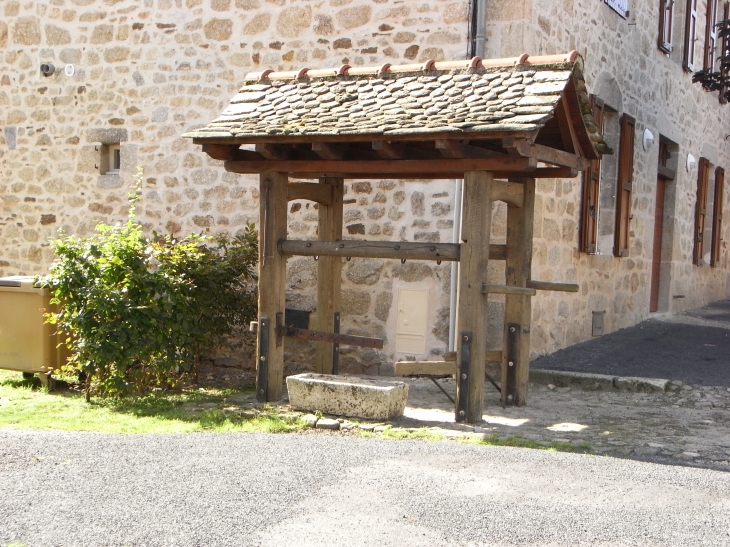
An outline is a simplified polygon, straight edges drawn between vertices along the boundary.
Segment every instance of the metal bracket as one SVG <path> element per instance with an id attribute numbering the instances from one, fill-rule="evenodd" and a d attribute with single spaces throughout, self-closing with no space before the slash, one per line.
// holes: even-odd
<path id="1" fill-rule="evenodd" d="M 281 331 L 282 327 L 284 327 L 285 321 L 285 317 L 283 312 L 278 312 L 276 315 L 276 346 L 278 347 L 282 346 L 283 342 L 283 335 Z"/>
<path id="2" fill-rule="evenodd" d="M 332 375 L 339 375 L 339 343 L 333 343 L 332 364 Z M 335 334 L 340 334 L 340 323 L 341 317 L 340 312 L 334 312 L 333 330 Z"/>
<path id="3" fill-rule="evenodd" d="M 463 330 L 460 334 L 461 345 L 459 355 L 460 357 L 458 365 L 458 376 L 457 380 L 458 384 L 458 395 L 456 405 L 456 414 L 455 418 L 456 422 L 464 422 L 467 420 L 468 406 L 469 388 L 471 380 L 470 375 L 472 332 Z"/>
<path id="4" fill-rule="evenodd" d="M 257 401 L 266 403 L 268 395 L 268 371 L 269 349 L 269 340 L 270 320 L 267 318 L 259 318 L 258 341 L 257 371 L 256 394 Z"/>
<path id="5" fill-rule="evenodd" d="M 519 345 L 522 328 L 521 324 L 513 323 L 509 323 L 507 329 L 507 346 L 506 350 L 507 360 L 507 379 L 503 403 L 507 405 L 514 405 L 516 401 L 517 375 L 517 369 L 519 354 Z"/>

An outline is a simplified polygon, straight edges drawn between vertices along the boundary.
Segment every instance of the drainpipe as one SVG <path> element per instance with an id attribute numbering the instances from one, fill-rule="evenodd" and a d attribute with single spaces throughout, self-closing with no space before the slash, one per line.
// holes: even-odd
<path id="1" fill-rule="evenodd" d="M 471 30 L 472 34 L 471 53 L 470 57 L 476 56 L 484 58 L 485 54 L 486 34 L 486 6 L 487 0 L 473 0 L 472 12 L 471 17 L 472 25 Z"/>
<path id="2" fill-rule="evenodd" d="M 458 299 L 458 290 L 459 262 L 455 261 L 451 263 L 450 300 L 449 329 L 449 351 L 453 351 L 456 346 L 455 342 Z M 460 243 L 461 220 L 463 187 L 463 179 L 455 179 L 454 208 L 454 221 L 452 239 L 452 243 Z"/>
<path id="3" fill-rule="evenodd" d="M 472 0 L 471 29 L 470 57 L 478 56 L 483 58 L 485 54 L 486 32 L 486 0 Z M 456 346 L 455 338 L 457 326 L 456 321 L 457 317 L 458 293 L 459 261 L 454 261 L 451 266 L 450 304 L 449 327 L 449 351 L 454 351 Z M 454 210 L 454 221 L 452 243 L 460 243 L 463 179 L 454 180 L 455 185 Z"/>

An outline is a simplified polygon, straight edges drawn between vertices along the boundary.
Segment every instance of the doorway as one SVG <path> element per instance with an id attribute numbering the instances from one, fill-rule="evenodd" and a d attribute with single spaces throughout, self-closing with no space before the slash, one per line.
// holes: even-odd
<path id="1" fill-rule="evenodd" d="M 677 146 L 660 135 L 655 198 L 654 230 L 653 235 L 650 285 L 649 312 L 665 311 L 669 310 L 669 292 L 671 252 L 671 245 L 664 251 L 664 245 L 672 241 L 674 228 L 672 218 L 675 199 L 675 186 L 671 184 L 676 176 Z M 669 212 L 669 218 L 664 214 Z"/>
<path id="2" fill-rule="evenodd" d="M 659 308 L 659 293 L 661 266 L 662 244 L 664 210 L 665 192 L 665 180 L 659 176 L 657 179 L 654 224 L 654 230 L 652 252 L 652 259 L 650 289 L 650 301 L 649 312 L 657 312 Z"/>

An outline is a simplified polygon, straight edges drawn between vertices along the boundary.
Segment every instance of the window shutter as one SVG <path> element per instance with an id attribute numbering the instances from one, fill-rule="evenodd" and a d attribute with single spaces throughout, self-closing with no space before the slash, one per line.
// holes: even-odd
<path id="1" fill-rule="evenodd" d="M 631 201 L 632 195 L 633 171 L 634 143 L 635 139 L 635 119 L 624 113 L 621 119 L 619 154 L 619 166 L 617 188 L 616 227 L 615 234 L 614 255 L 618 257 L 628 256 Z"/>
<path id="2" fill-rule="evenodd" d="M 589 166 L 584 172 L 581 211 L 580 251 L 592 254 L 596 252 L 596 245 L 599 193 L 600 181 L 601 159 L 590 161 Z M 590 101 L 592 111 L 599 132 L 603 133 L 604 102 L 591 94 Z"/>
<path id="3" fill-rule="evenodd" d="M 722 214 L 724 194 L 724 168 L 718 167 L 715 171 L 714 213 L 713 218 L 713 224 L 711 248 L 711 266 L 716 267 L 720 260 L 720 245 L 722 234 Z"/>
<path id="4" fill-rule="evenodd" d="M 707 201 L 707 195 L 709 172 L 709 161 L 705 158 L 701 157 L 699 161 L 698 176 L 697 197 L 695 221 L 695 229 L 693 261 L 696 265 L 703 265 L 705 222 Z"/>
<path id="5" fill-rule="evenodd" d="M 717 12 L 718 0 L 707 0 L 707 5 L 705 37 L 704 49 L 703 66 L 704 70 L 710 71 L 714 71 L 715 60 L 717 51 Z"/>
<path id="6" fill-rule="evenodd" d="M 697 11 L 697 0 L 687 0 L 684 43 L 683 62 L 684 69 L 693 73 L 694 70 L 696 33 Z"/>
<path id="7" fill-rule="evenodd" d="M 659 34 L 658 45 L 659 49 L 668 53 L 672 51 L 672 36 L 673 14 L 674 4 L 675 0 L 660 0 Z"/>
<path id="8" fill-rule="evenodd" d="M 721 42 L 721 47 L 720 56 L 730 56 L 730 36 L 727 34 L 723 34 Z M 726 2 L 723 8 L 723 17 L 722 21 L 724 30 L 730 27 L 729 19 L 730 21 L 730 3 Z M 726 104 L 727 100 L 725 94 L 727 90 L 726 85 L 719 90 L 719 100 L 721 104 Z M 728 71 L 721 67 L 721 73 L 723 78 L 728 77 Z"/>

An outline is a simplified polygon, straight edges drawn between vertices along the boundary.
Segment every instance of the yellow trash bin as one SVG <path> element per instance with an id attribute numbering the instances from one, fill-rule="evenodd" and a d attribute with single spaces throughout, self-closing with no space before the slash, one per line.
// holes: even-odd
<path id="1" fill-rule="evenodd" d="M 44 385 L 48 382 L 52 371 L 63 365 L 69 353 L 63 348 L 58 348 L 59 338 L 56 333 L 56 326 L 45 323 L 44 313 L 51 310 L 50 291 L 35 286 L 32 277 L 16 276 L 0 278 L 0 369 L 19 371 L 29 374 L 39 373 Z"/>

